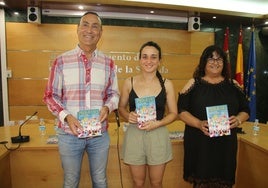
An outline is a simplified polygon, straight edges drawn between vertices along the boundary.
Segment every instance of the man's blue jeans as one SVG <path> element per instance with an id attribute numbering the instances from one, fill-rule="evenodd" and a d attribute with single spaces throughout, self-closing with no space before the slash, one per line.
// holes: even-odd
<path id="1" fill-rule="evenodd" d="M 78 188 L 79 184 L 80 178 L 81 165 L 84 152 L 86 150 L 89 162 L 90 172 L 92 182 L 92 188 L 107 188 L 106 170 L 107 166 L 108 157 L 110 141 L 109 133 L 105 132 L 99 137 L 89 138 L 85 139 L 81 139 L 75 136 L 64 133 L 62 130 L 58 130 L 58 137 L 59 141 L 58 143 L 59 149 L 62 165 L 64 172 L 64 188 Z"/>

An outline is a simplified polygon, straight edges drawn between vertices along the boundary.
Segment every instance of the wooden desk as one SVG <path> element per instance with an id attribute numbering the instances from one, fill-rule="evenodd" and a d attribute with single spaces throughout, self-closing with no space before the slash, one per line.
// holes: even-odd
<path id="1" fill-rule="evenodd" d="M 22 187 L 33 188 L 39 187 L 40 188 L 57 188 L 62 187 L 63 177 L 63 171 L 62 171 L 60 158 L 58 152 L 58 148 L 56 144 L 46 144 L 47 136 L 45 138 L 41 138 L 38 130 L 38 123 L 32 123 L 22 126 L 22 135 L 30 135 L 30 142 L 26 143 L 22 143 L 20 149 L 13 151 L 7 151 L 4 147 L 0 145 L 0 188 L 20 188 Z M 175 141 L 172 146 L 174 159 L 167 165 L 164 177 L 164 187 L 181 187 L 186 188 L 191 186 L 182 180 L 183 142 L 181 141 Z M 117 145 L 117 125 L 113 122 L 109 127 L 111 142 L 110 150 L 107 169 L 108 181 L 109 188 L 118 188 L 121 186 L 120 181 L 120 174 Z M 0 141 L 6 140 L 10 142 L 6 146 L 15 148 L 16 144 L 11 144 L 10 137 L 18 135 L 18 126 L 7 126 L 0 128 Z M 91 187 L 91 184 L 89 174 L 88 162 L 86 156 L 84 156 L 82 167 L 80 185 L 81 188 L 87 187 Z M 124 187 L 127 188 L 132 187 L 132 181 L 128 166 L 121 161 L 121 165 L 123 182 Z M 176 122 L 171 126 L 167 126 L 172 130 L 183 130 L 183 124 L 180 122 Z M 52 124 L 47 124 L 47 135 L 49 135 L 55 134 Z M 121 150 L 121 146 L 123 138 L 122 124 L 119 130 L 119 147 Z M 149 188 L 149 182 L 147 178 L 146 184 Z"/>
<path id="2" fill-rule="evenodd" d="M 63 175 L 60 158 L 59 157 L 57 144 L 46 144 L 46 138 L 42 139 L 39 135 L 38 127 L 38 123 L 33 123 L 22 126 L 22 135 L 30 135 L 30 142 L 26 143 L 22 143 L 20 149 L 13 151 L 7 151 L 4 147 L 0 145 L 0 188 L 22 188 L 20 187 L 34 188 L 38 187 L 43 188 L 57 188 L 62 187 Z M 247 134 L 239 135 L 238 163 L 237 168 L 237 175 L 235 188 L 263 188 L 268 186 L 268 178 L 266 178 L 268 171 L 268 126 L 262 124 L 258 137 L 253 137 L 252 132 L 252 123 L 247 122 L 242 125 L 243 129 Z M 182 179 L 183 161 L 183 141 L 172 142 L 173 154 L 173 160 L 167 165 L 164 177 L 163 188 L 188 188 L 193 187 Z M 109 127 L 109 131 L 111 138 L 111 144 L 107 171 L 109 188 L 120 188 L 120 183 L 119 164 L 117 152 L 117 125 L 113 122 Z M 18 126 L 0 127 L 0 141 L 6 140 L 9 141 L 8 147 L 15 147 L 16 145 L 10 144 L 10 137 L 18 135 Z M 80 187 L 91 187 L 87 158 L 84 156 L 81 174 Z M 132 187 L 132 182 L 128 167 L 121 162 L 123 184 L 125 188 Z M 184 130 L 183 122 L 177 121 L 168 126 L 169 130 Z M 123 122 L 119 130 L 119 146 L 120 150 L 123 137 L 123 130 L 122 132 Z M 47 135 L 55 134 L 52 124 L 47 124 Z M 146 187 L 150 186 L 147 178 Z"/>
<path id="3" fill-rule="evenodd" d="M 252 132 L 253 123 L 248 122 L 243 124 L 243 130 L 247 133 L 239 136 L 238 156 L 237 174 L 236 179 L 236 188 L 264 188 L 268 187 L 268 124 L 260 124 L 260 131 L 258 136 L 254 136 Z"/>

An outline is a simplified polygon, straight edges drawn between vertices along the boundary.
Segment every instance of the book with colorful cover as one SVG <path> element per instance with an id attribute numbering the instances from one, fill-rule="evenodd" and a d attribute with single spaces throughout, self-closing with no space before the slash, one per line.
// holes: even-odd
<path id="1" fill-rule="evenodd" d="M 81 138 L 93 137 L 97 136 L 101 136 L 102 134 L 101 130 L 102 130 L 101 122 L 99 120 L 99 110 L 97 109 L 90 109 L 88 110 L 82 110 L 77 113 L 77 117 L 80 123 L 83 128 L 83 131 L 79 130 L 79 129 L 77 130 L 79 134 L 78 137 Z"/>
<path id="2" fill-rule="evenodd" d="M 136 112 L 138 115 L 138 126 L 141 127 L 143 126 L 144 122 L 155 120 L 156 120 L 156 108 L 155 97 L 153 96 L 146 96 L 148 97 L 136 98 L 135 97 Z"/>
<path id="3" fill-rule="evenodd" d="M 210 137 L 216 137 L 220 136 L 229 135 L 231 134 L 230 129 L 229 119 L 228 108 L 226 104 L 225 105 L 221 105 L 213 106 L 206 107 L 207 118 L 208 122 L 209 130 Z"/>

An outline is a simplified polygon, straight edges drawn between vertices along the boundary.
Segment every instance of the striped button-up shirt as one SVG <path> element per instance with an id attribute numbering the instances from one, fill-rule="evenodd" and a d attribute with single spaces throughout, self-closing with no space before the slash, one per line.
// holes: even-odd
<path id="1" fill-rule="evenodd" d="M 90 59 L 88 59 L 82 50 L 78 46 L 74 49 L 66 52 L 57 57 L 52 66 L 48 80 L 44 96 L 44 101 L 47 105 L 49 110 L 56 116 L 59 118 L 60 122 L 59 127 L 63 129 L 66 133 L 72 134 L 72 133 L 68 125 L 64 120 L 67 115 L 70 114 L 77 118 L 77 112 L 81 110 L 92 109 L 101 109 L 104 105 L 108 107 L 110 112 L 118 108 L 119 94 L 115 64 L 112 60 L 96 49 Z M 106 130 L 108 125 L 107 121 L 102 122 L 102 130 Z"/>

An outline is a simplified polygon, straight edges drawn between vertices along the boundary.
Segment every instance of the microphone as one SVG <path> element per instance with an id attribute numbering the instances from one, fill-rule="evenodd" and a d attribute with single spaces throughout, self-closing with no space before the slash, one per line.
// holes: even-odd
<path id="1" fill-rule="evenodd" d="M 120 124 L 118 111 L 117 109 L 115 110 L 114 111 L 116 117 L 116 121 L 119 128 L 120 126 Z"/>
<path id="2" fill-rule="evenodd" d="M 34 112 L 34 114 L 33 114 L 22 123 L 20 124 L 19 129 L 19 135 L 15 137 L 11 137 L 11 139 L 12 143 L 16 143 L 29 142 L 30 138 L 30 136 L 22 136 L 21 133 L 21 127 L 27 122 L 34 116 L 38 113 L 36 112 L 38 111 Z"/>

